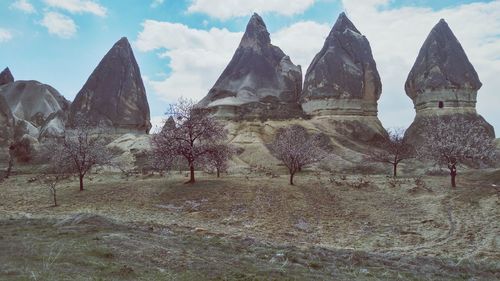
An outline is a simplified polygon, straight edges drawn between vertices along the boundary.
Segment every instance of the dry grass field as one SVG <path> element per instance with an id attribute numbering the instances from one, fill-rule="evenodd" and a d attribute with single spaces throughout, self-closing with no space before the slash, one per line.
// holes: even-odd
<path id="1" fill-rule="evenodd" d="M 92 175 L 85 191 L 79 193 L 77 179 L 61 183 L 58 189 L 59 207 L 53 207 L 48 189 L 36 181 L 30 182 L 31 175 L 16 175 L 0 185 L 0 280 L 500 280 L 500 190 L 494 186 L 499 180 L 498 172 L 473 171 L 458 178 L 458 188 L 450 189 L 447 176 L 392 179 L 382 175 L 360 176 L 310 172 L 298 175 L 295 186 L 288 185 L 286 175 L 271 177 L 257 172 L 246 175 L 227 175 L 219 179 L 211 175 L 200 175 L 195 185 L 184 185 L 185 176 L 174 173 L 168 177 L 138 175 L 126 178 L 117 173 Z"/>

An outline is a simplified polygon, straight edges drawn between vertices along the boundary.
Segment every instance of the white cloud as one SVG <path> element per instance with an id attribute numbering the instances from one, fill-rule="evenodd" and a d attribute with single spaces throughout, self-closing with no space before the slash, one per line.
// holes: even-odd
<path id="1" fill-rule="evenodd" d="M 0 28 L 0 43 L 10 41 L 12 38 L 13 37 L 11 32 L 9 30 L 2 28 Z"/>
<path id="2" fill-rule="evenodd" d="M 362 33 L 366 35 L 371 45 L 375 60 L 382 79 L 383 91 L 379 105 L 379 116 L 386 127 L 410 125 L 414 117 L 413 104 L 404 91 L 404 83 L 423 43 L 431 29 L 441 18 L 445 19 L 464 48 L 469 59 L 478 73 L 483 85 L 478 94 L 478 112 L 498 128 L 500 127 L 500 116 L 498 112 L 500 80 L 497 75 L 500 71 L 500 1 L 466 4 L 438 10 L 423 7 L 406 7 L 390 9 L 386 5 L 391 1 L 387 0 L 366 0 L 361 4 L 359 0 L 343 0 L 343 5 L 350 18 Z"/>
<path id="3" fill-rule="evenodd" d="M 379 116 L 386 127 L 404 127 L 410 124 L 415 115 L 412 102 L 404 93 L 404 83 L 409 72 L 427 35 L 440 18 L 445 18 L 461 43 L 484 84 L 478 95 L 478 112 L 499 129 L 500 125 L 500 116 L 498 112 L 500 81 L 497 76 L 500 71 L 500 1 L 468 4 L 439 10 L 417 7 L 390 8 L 386 5 L 390 0 L 366 0 L 362 6 L 358 0 L 344 0 L 343 4 L 350 18 L 362 33 L 366 35 L 371 45 L 374 56 L 383 84 L 382 98 L 379 102 Z M 206 95 L 230 60 L 243 34 L 233 32 L 223 29 L 197 30 L 181 24 L 146 20 L 135 44 L 142 51 L 157 51 L 161 57 L 170 59 L 169 67 L 172 73 L 165 79 L 151 80 L 145 81 L 150 89 L 168 101 L 175 101 L 181 96 L 200 99 Z M 310 21 L 298 22 L 271 34 L 272 42 L 289 55 L 294 63 L 301 65 L 304 73 L 315 55 L 321 48 L 335 20 L 333 17 L 330 25 L 322 24 Z"/>
<path id="4" fill-rule="evenodd" d="M 151 8 L 156 8 L 160 6 L 164 3 L 164 0 L 153 0 L 151 4 L 150 5 Z"/>
<path id="5" fill-rule="evenodd" d="M 101 5 L 97 2 L 92 0 L 43 0 L 48 6 L 65 10 L 71 13 L 90 13 L 101 17 L 105 17 L 107 13 L 107 9 Z"/>
<path id="6" fill-rule="evenodd" d="M 151 116 L 150 121 L 152 126 L 151 131 L 151 133 L 156 133 L 160 132 L 163 127 L 164 123 L 165 125 L 166 117 L 164 116 Z"/>
<path id="7" fill-rule="evenodd" d="M 176 101 L 180 96 L 199 100 L 206 95 L 229 62 L 239 43 L 243 33 L 214 28 L 207 31 L 190 28 L 182 24 L 148 20 L 143 23 L 143 29 L 139 34 L 135 44 L 140 51 L 158 51 L 161 58 L 169 58 L 171 72 L 169 76 L 162 80 L 155 80 L 145 77 L 146 86 L 165 100 L 171 102 Z M 308 65 L 315 55 L 321 48 L 330 28 L 329 26 L 311 22 L 299 22 L 272 35 L 273 44 L 287 47 L 284 51 L 290 56 L 295 64 Z M 299 37 L 303 44 L 296 44 Z"/>
<path id="8" fill-rule="evenodd" d="M 10 6 L 11 9 L 16 9 L 28 14 L 36 13 L 36 11 L 33 5 L 27 0 L 16 0 L 18 1 L 14 1 Z"/>
<path id="9" fill-rule="evenodd" d="M 294 64 L 298 64 L 302 66 L 302 71 L 304 75 L 315 54 L 319 52 L 323 45 L 325 39 L 329 33 L 331 28 L 329 25 L 316 23 L 311 21 L 306 21 L 302 22 L 298 22 L 271 35 L 273 44 L 280 47 L 292 60 Z"/>
<path id="10" fill-rule="evenodd" d="M 159 56 L 163 58 L 169 58 L 171 73 L 165 80 L 157 81 L 147 79 L 145 82 L 150 89 L 167 101 L 174 102 L 180 97 L 192 98 L 198 100 L 205 96 L 229 61 L 240 40 L 242 33 L 234 33 L 224 29 L 213 28 L 208 31 L 204 30 L 192 29 L 182 24 L 156 21 L 147 19 L 143 24 L 143 29 L 139 34 L 135 45 L 141 51 L 159 51 Z"/>
<path id="11" fill-rule="evenodd" d="M 45 27 L 46 27 L 49 33 L 65 39 L 73 37 L 77 30 L 77 26 L 72 19 L 62 14 L 55 12 L 46 12 L 40 24 Z"/>
<path id="12" fill-rule="evenodd" d="M 194 12 L 203 13 L 215 18 L 226 20 L 235 17 L 239 17 L 249 15 L 255 12 L 264 13 L 274 12 L 279 14 L 288 16 L 301 13 L 303 12 L 313 5 L 316 0 L 247 0 L 194 0 L 188 8 L 188 12 Z"/>

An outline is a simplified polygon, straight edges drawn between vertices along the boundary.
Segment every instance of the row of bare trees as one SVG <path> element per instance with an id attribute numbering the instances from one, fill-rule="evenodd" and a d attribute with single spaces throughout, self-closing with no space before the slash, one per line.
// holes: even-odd
<path id="1" fill-rule="evenodd" d="M 372 150 L 368 155 L 367 160 L 374 162 L 385 163 L 389 164 L 393 166 L 393 176 L 396 177 L 398 164 L 403 161 L 414 158 L 421 160 L 430 162 L 440 166 L 445 166 L 449 169 L 451 182 L 451 187 L 456 187 L 457 165 L 461 164 L 471 166 L 482 166 L 492 164 L 496 157 L 496 146 L 493 139 L 489 135 L 486 128 L 477 120 L 473 119 L 469 119 L 463 116 L 436 116 L 424 118 L 421 123 L 422 128 L 434 128 L 431 130 L 426 130 L 422 131 L 421 139 L 423 140 L 418 147 L 414 147 L 406 136 L 404 129 L 397 129 L 389 130 L 388 135 L 377 145 L 382 149 Z"/>
<path id="2" fill-rule="evenodd" d="M 367 155 L 367 161 L 391 164 L 393 176 L 396 177 L 398 165 L 403 161 L 413 158 L 434 162 L 435 164 L 444 165 L 449 169 L 452 187 L 456 186 L 457 165 L 485 165 L 493 162 L 496 155 L 496 147 L 493 140 L 480 122 L 456 116 L 426 118 L 422 123 L 424 127 L 435 129 L 424 131 L 421 136 L 423 143 L 418 147 L 413 147 L 401 129 L 390 130 L 386 136 L 378 145 L 379 149 L 374 149 Z M 197 107 L 193 101 L 181 99 L 179 103 L 172 105 L 168 113 L 171 117 L 167 121 L 162 131 L 152 136 L 152 146 L 151 161 L 155 170 L 168 171 L 174 168 L 188 167 L 190 177 L 188 183 L 195 183 L 195 170 L 201 168 L 214 170 L 218 176 L 228 168 L 228 162 L 236 151 L 227 141 L 227 133 L 222 124 L 213 118 L 207 109 Z M 49 140 L 44 146 L 42 154 L 48 164 L 40 177 L 41 182 L 47 185 L 51 191 L 56 206 L 57 204 L 56 191 L 57 183 L 73 174 L 78 177 L 80 191 L 84 191 L 84 179 L 94 166 L 111 165 L 112 154 L 106 145 L 102 129 L 96 124 L 90 123 L 87 119 L 79 118 L 74 127 L 67 130 L 62 138 Z M 320 162 L 330 153 L 329 138 L 320 133 L 309 133 L 304 127 L 292 125 L 278 130 L 273 141 L 268 146 L 271 153 L 284 164 L 290 174 L 289 183 L 293 186 L 295 175 L 307 166 Z"/>
<path id="3" fill-rule="evenodd" d="M 392 129 L 377 145 L 378 149 L 372 149 L 365 159 L 371 162 L 385 163 L 392 166 L 392 174 L 396 178 L 398 165 L 403 161 L 414 158 L 447 166 L 450 171 L 452 187 L 456 186 L 457 165 L 461 163 L 468 165 L 483 165 L 494 159 L 496 148 L 493 140 L 488 134 L 486 129 L 477 121 L 460 116 L 436 117 L 425 118 L 422 122 L 422 126 L 426 128 L 434 128 L 434 130 L 424 130 L 420 137 L 425 141 L 418 147 L 414 147 L 406 136 L 404 129 Z M 173 105 L 168 113 L 171 117 L 165 125 L 162 131 L 153 137 L 153 157 L 156 167 L 163 170 L 170 170 L 174 163 L 184 160 L 190 171 L 190 179 L 188 183 L 195 183 L 195 168 L 211 166 L 217 171 L 217 175 L 226 168 L 228 161 L 234 153 L 234 149 L 227 144 L 226 133 L 222 125 L 213 118 L 206 109 L 197 107 L 192 101 L 182 100 L 177 104 Z M 289 183 L 294 185 L 294 176 L 306 166 L 321 162 L 329 153 L 329 138 L 320 133 L 310 133 L 303 127 L 296 125 L 292 125 L 278 130 L 272 143 L 268 145 L 270 151 L 288 170 L 290 176 Z"/>

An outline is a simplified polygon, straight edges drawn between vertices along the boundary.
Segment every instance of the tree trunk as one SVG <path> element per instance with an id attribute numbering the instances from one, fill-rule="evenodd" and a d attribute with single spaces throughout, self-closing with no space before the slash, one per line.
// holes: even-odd
<path id="1" fill-rule="evenodd" d="M 58 206 L 57 201 L 56 193 L 56 189 L 54 188 L 52 191 L 54 206 L 55 207 L 57 207 Z"/>
<path id="2" fill-rule="evenodd" d="M 455 181 L 457 173 L 456 165 L 454 164 L 450 165 L 449 165 L 451 180 L 451 185 L 454 189 L 456 186 L 456 181 Z"/>
<path id="3" fill-rule="evenodd" d="M 291 172 L 290 175 L 290 185 L 294 185 L 293 179 L 294 177 L 294 173 Z"/>
<path id="4" fill-rule="evenodd" d="M 217 169 L 217 178 L 221 177 L 220 176 L 220 169 L 217 168 L 216 171 Z"/>
<path id="5" fill-rule="evenodd" d="M 85 190 L 84 189 L 84 186 L 83 181 L 84 175 L 79 175 L 80 190 L 81 191 Z"/>
<path id="6" fill-rule="evenodd" d="M 185 184 L 187 184 L 191 183 L 189 184 L 195 183 L 195 173 L 194 164 L 192 163 L 190 163 L 190 180 Z"/>
<path id="7" fill-rule="evenodd" d="M 393 177 L 396 178 L 397 176 L 397 163 L 394 163 L 393 166 Z"/>
<path id="8" fill-rule="evenodd" d="M 5 179 L 9 178 L 11 174 L 12 168 L 14 164 L 13 148 L 9 148 L 9 156 L 8 167 L 6 172 Z"/>

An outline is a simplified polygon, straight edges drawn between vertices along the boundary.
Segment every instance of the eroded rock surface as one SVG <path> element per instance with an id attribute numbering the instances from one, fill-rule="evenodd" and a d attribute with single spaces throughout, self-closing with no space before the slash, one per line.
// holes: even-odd
<path id="1" fill-rule="evenodd" d="M 66 117 L 70 104 L 57 90 L 50 86 L 36 81 L 24 81 L 20 80 L 0 87 L 0 94 L 5 100 L 15 120 L 15 132 L 17 140 L 26 134 L 36 139 L 43 137 L 50 137 L 61 136 L 64 132 Z"/>
<path id="2" fill-rule="evenodd" d="M 77 95 L 71 107 L 70 116 L 70 124 L 73 124 L 78 117 L 81 116 L 106 127 L 114 129 L 118 132 L 139 132 L 148 133 L 151 128 L 150 117 L 150 112 L 145 89 L 139 68 L 130 45 L 127 38 L 121 38 L 110 50 L 101 61 Z"/>
<path id="3" fill-rule="evenodd" d="M 238 48 L 230 62 L 208 94 L 198 105 L 212 108 L 216 116 L 234 119 L 285 119 L 303 115 L 299 102 L 302 85 L 301 67 L 294 65 L 288 56 L 278 47 L 272 45 L 269 33 L 263 20 L 259 15 L 254 14 L 251 18 Z"/>
<path id="4" fill-rule="evenodd" d="M 420 135 L 423 130 L 433 130 L 424 126 L 423 118 L 429 117 L 434 118 L 441 116 L 459 115 L 468 120 L 477 120 L 488 132 L 491 137 L 495 136 L 494 128 L 481 116 L 476 111 L 477 92 L 482 86 L 477 73 L 467 56 L 464 50 L 445 20 L 441 19 L 433 28 L 421 48 L 418 56 L 408 76 L 405 86 L 406 93 L 413 101 L 416 112 L 416 118 L 405 134 L 415 143 L 421 142 Z"/>
<path id="5" fill-rule="evenodd" d="M 8 67 L 1 72 L 0 73 L 0 86 L 13 82 L 14 82 L 14 78 Z"/>
<path id="6" fill-rule="evenodd" d="M 305 78 L 302 96 L 302 106 L 305 112 L 312 115 L 344 115 L 377 116 L 377 102 L 380 97 L 382 88 L 380 79 L 368 40 L 359 31 L 343 12 L 341 13 L 327 38 L 321 51 L 316 55 L 308 69 Z"/>

